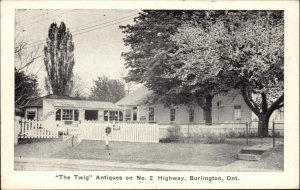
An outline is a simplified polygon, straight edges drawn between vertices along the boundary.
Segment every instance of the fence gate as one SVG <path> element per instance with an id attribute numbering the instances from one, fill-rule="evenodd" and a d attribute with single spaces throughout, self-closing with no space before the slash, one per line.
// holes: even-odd
<path id="1" fill-rule="evenodd" d="M 116 124 L 111 123 L 89 122 L 82 122 L 79 126 L 81 131 L 82 139 L 95 140 L 106 140 L 106 138 L 108 138 L 112 141 L 119 141 L 140 142 L 149 142 L 158 143 L 159 141 L 159 129 L 157 124 L 141 123 L 114 123 Z M 111 127 L 111 132 L 107 137 L 105 132 L 105 127 Z"/>
<path id="2" fill-rule="evenodd" d="M 18 138 L 28 139 L 31 138 L 58 138 L 58 132 L 55 125 L 53 128 L 46 128 L 43 126 L 43 122 L 31 120 L 21 119 L 20 121 L 19 119 L 18 132 L 17 130 L 18 136 Z"/>

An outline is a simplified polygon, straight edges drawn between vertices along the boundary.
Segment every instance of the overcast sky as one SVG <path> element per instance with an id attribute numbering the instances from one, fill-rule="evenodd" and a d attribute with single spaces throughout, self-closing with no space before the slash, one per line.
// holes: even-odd
<path id="1" fill-rule="evenodd" d="M 75 60 L 74 73 L 79 75 L 84 81 L 86 85 L 86 93 L 92 85 L 94 80 L 99 76 L 105 75 L 111 78 L 118 79 L 126 75 L 124 60 L 121 56 L 121 53 L 130 49 L 124 46 L 123 41 L 124 35 L 119 28 L 119 25 L 133 24 L 133 18 L 137 15 L 139 10 L 34 10 L 30 10 L 16 10 L 16 22 L 15 35 L 18 36 L 18 40 L 22 40 L 27 42 L 28 46 L 27 50 L 30 51 L 38 47 L 42 50 L 46 42 L 49 27 L 52 22 L 56 22 L 58 25 L 63 21 L 70 30 L 73 36 L 73 40 L 75 45 Z M 42 55 L 29 69 L 30 72 L 35 73 L 38 71 L 38 77 L 39 87 L 44 90 L 44 80 L 46 73 Z"/>

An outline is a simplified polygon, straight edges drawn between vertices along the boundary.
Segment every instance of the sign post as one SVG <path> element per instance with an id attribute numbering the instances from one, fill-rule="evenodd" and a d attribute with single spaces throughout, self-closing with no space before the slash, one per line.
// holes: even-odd
<path id="1" fill-rule="evenodd" d="M 106 148 L 106 150 L 109 150 L 109 142 L 108 138 L 110 133 L 111 133 L 111 126 L 110 128 L 109 126 L 105 128 L 106 138 L 105 142 Z"/>

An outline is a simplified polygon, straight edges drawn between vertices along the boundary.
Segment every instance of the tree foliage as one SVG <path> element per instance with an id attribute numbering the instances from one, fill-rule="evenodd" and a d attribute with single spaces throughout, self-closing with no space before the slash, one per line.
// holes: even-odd
<path id="1" fill-rule="evenodd" d="M 24 106 L 31 100 L 39 96 L 40 92 L 39 93 L 38 85 L 37 81 L 36 76 L 32 75 L 26 75 L 24 71 L 19 71 L 19 70 L 15 68 L 15 105 L 20 106 Z"/>
<path id="2" fill-rule="evenodd" d="M 121 81 L 113 79 L 109 79 L 108 77 L 104 76 L 100 77 L 98 77 L 98 79 L 94 81 L 94 85 L 91 89 L 91 92 L 89 98 L 93 100 L 104 101 L 112 102 L 114 103 L 116 102 L 125 96 L 125 94 L 126 94 L 124 85 Z"/>
<path id="3" fill-rule="evenodd" d="M 130 69 L 126 80 L 142 83 L 155 92 L 150 101 L 153 102 L 162 102 L 167 105 L 176 104 L 196 104 L 200 106 L 205 110 L 206 116 L 206 123 L 211 123 L 211 104 L 213 96 L 221 91 L 228 91 L 219 84 L 220 80 L 213 80 L 202 82 L 206 87 L 199 88 L 200 83 L 195 80 L 193 84 L 188 83 L 196 77 L 196 70 L 190 69 L 195 74 L 186 75 L 188 81 L 184 79 L 183 75 L 178 75 L 177 69 L 182 67 L 184 63 L 175 55 L 179 47 L 175 40 L 171 40 L 171 36 L 176 33 L 180 27 L 188 22 L 197 24 L 203 28 L 208 26 L 210 19 L 213 20 L 219 15 L 224 13 L 224 11 L 213 11 L 207 21 L 207 11 L 162 11 L 142 11 L 135 20 L 135 25 L 120 26 L 126 36 L 124 40 L 125 44 L 130 46 L 131 50 L 122 54 L 126 60 L 125 67 Z"/>
<path id="4" fill-rule="evenodd" d="M 86 85 L 84 81 L 82 79 L 78 74 L 74 74 L 68 83 L 67 86 L 65 93 L 65 95 L 67 95 L 74 98 L 83 99 L 87 98 Z M 48 77 L 45 77 L 44 82 L 44 87 L 47 93 L 48 94 L 52 94 L 53 92 L 51 88 L 51 86 Z"/>
<path id="5" fill-rule="evenodd" d="M 73 75 L 73 69 L 75 61 L 74 60 L 74 44 L 72 40 L 72 35 L 66 27 L 63 21 L 58 28 L 56 23 L 51 23 L 48 33 L 48 37 L 46 41 L 47 44 L 44 49 L 44 61 L 48 77 L 53 93 L 57 95 L 65 95 L 67 90 L 68 84 Z"/>
<path id="6" fill-rule="evenodd" d="M 135 20 L 135 24 L 120 27 L 126 35 L 124 40 L 125 44 L 130 46 L 131 50 L 122 54 L 126 61 L 125 66 L 130 69 L 126 80 L 143 83 L 156 93 L 152 99 L 156 101 L 162 101 L 166 103 L 177 104 L 196 103 L 207 112 L 211 112 L 211 101 L 214 94 L 222 93 L 234 88 L 240 90 L 247 104 L 260 119 L 263 124 L 260 128 L 262 136 L 267 134 L 269 117 L 274 110 L 283 107 L 283 11 L 142 11 Z M 206 114 L 206 122 L 211 120 L 211 114 Z"/>
<path id="7" fill-rule="evenodd" d="M 20 38 L 20 33 L 18 33 L 15 38 L 14 56 L 15 68 L 15 106 L 21 107 L 24 106 L 33 99 L 39 96 L 40 92 L 38 88 L 38 84 L 36 74 L 37 73 L 33 74 L 33 72 L 31 69 L 33 65 L 41 55 L 41 52 L 39 48 L 29 48 L 28 44 L 25 40 Z"/>
<path id="8" fill-rule="evenodd" d="M 283 106 L 283 82 L 284 77 L 283 70 L 284 69 L 283 54 L 284 41 L 283 34 L 283 16 L 281 11 L 238 11 L 236 12 L 229 12 L 219 17 L 205 29 L 190 23 L 183 26 L 172 38 L 176 42 L 179 47 L 175 54 L 185 65 L 176 71 L 185 81 L 192 72 L 200 74 L 194 79 L 198 81 L 226 79 L 225 85 L 240 89 L 245 101 L 250 108 L 258 117 L 262 124 L 260 127 L 260 134 L 264 136 L 268 135 L 268 124 L 269 118 L 273 111 Z M 221 72 L 223 77 L 219 78 Z M 225 84 L 220 82 L 219 84 Z"/>

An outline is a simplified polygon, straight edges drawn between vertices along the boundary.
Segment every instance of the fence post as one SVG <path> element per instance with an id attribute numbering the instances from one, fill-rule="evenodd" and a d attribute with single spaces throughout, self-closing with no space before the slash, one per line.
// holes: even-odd
<path id="1" fill-rule="evenodd" d="M 189 123 L 188 125 L 188 144 L 189 142 L 190 137 L 189 132 Z"/>
<path id="2" fill-rule="evenodd" d="M 263 145 L 263 130 L 261 124 L 262 126 L 262 122 L 260 120 L 259 122 L 259 126 L 261 126 L 261 135 L 260 133 L 261 139 L 261 145 Z"/>
<path id="3" fill-rule="evenodd" d="M 74 141 L 74 135 L 72 135 L 71 142 L 72 147 L 73 147 Z"/>
<path id="4" fill-rule="evenodd" d="M 16 116 L 14 122 L 14 143 L 15 145 L 18 144 L 18 140 L 19 130 L 19 122 L 21 118 L 18 116 Z"/>
<path id="5" fill-rule="evenodd" d="M 275 147 L 275 122 L 273 118 L 273 147 Z"/>
<path id="6" fill-rule="evenodd" d="M 249 144 L 249 142 L 248 139 L 249 141 L 248 136 L 248 122 L 246 122 L 246 141 L 247 147 Z"/>

